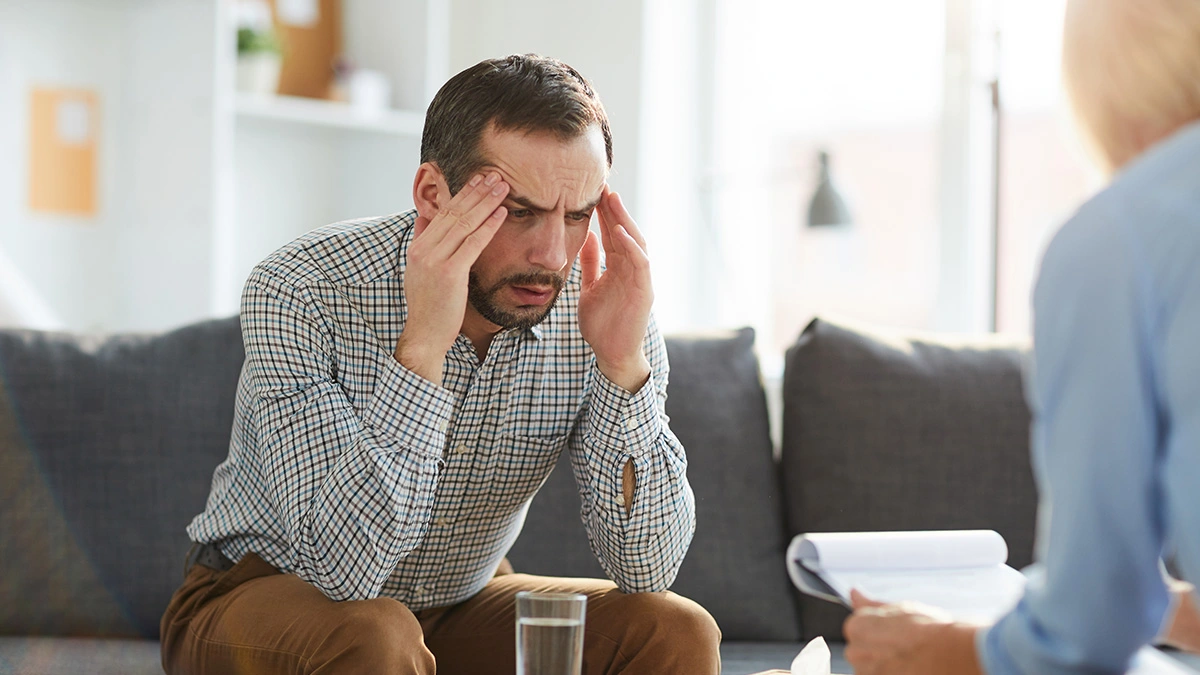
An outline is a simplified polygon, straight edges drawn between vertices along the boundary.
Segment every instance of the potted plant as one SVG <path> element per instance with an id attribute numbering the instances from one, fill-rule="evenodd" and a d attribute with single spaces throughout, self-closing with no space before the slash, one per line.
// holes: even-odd
<path id="1" fill-rule="evenodd" d="M 239 91 L 260 95 L 271 95 L 277 92 L 282 61 L 282 50 L 280 42 L 274 30 L 270 28 L 260 29 L 244 26 L 237 29 L 237 87 Z"/>

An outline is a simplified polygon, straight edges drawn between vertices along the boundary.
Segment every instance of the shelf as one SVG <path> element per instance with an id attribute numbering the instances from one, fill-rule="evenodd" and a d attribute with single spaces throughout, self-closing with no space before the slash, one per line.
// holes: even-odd
<path id="1" fill-rule="evenodd" d="M 424 113 L 405 110 L 392 110 L 375 113 L 362 112 L 345 103 L 290 96 L 263 96 L 239 93 L 235 97 L 235 110 L 239 117 L 275 120 L 360 131 L 420 138 L 423 129 Z"/>

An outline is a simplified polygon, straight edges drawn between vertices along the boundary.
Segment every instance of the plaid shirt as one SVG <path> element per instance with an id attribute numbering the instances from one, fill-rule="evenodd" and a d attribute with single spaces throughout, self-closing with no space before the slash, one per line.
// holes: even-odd
<path id="1" fill-rule="evenodd" d="M 340 223 L 313 231 L 272 254 L 252 271 L 243 293 L 241 313 L 246 358 L 239 384 L 229 457 L 216 469 L 206 508 L 187 528 L 194 542 L 215 542 L 234 561 L 253 550 L 280 570 L 297 574 L 336 601 L 391 596 L 415 611 L 470 599 L 486 584 L 520 532 L 529 502 L 566 449 L 582 499 L 581 516 L 593 551 L 608 576 L 625 592 L 660 591 L 671 585 L 694 532 L 694 498 L 686 478 L 686 453 L 670 430 L 664 409 L 668 369 L 664 343 L 652 321 L 644 346 L 653 371 L 649 382 L 633 395 L 611 382 L 597 369 L 593 353 L 578 331 L 579 268 L 577 264 L 554 310 L 539 327 L 497 334 L 482 364 L 470 342 L 461 334 L 447 354 L 442 387 L 415 375 L 392 357 L 408 314 L 402 285 L 416 212 Z M 622 489 L 623 467 L 632 458 L 637 478 L 632 514 L 626 514 Z"/>

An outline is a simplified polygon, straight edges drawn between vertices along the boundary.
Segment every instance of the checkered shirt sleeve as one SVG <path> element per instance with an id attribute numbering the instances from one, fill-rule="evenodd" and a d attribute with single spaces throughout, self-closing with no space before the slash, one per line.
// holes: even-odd
<path id="1" fill-rule="evenodd" d="M 342 388 L 329 376 L 338 369 L 331 352 L 330 330 L 307 286 L 283 281 L 266 268 L 259 268 L 249 280 L 243 296 L 242 311 L 247 373 L 255 383 L 256 440 L 263 479 L 292 551 L 292 571 L 336 600 L 374 598 L 397 563 L 418 544 L 431 516 L 446 426 L 454 400 L 447 391 L 410 372 L 393 359 L 383 360 L 374 394 L 361 417 L 356 415 Z"/>
<path id="2" fill-rule="evenodd" d="M 668 372 L 665 342 L 652 320 L 644 346 L 653 371 L 648 382 L 634 394 L 611 382 L 598 368 L 591 368 L 591 401 L 584 411 L 580 428 L 569 443 L 573 468 L 582 498 L 582 517 L 592 549 L 605 572 L 624 592 L 653 592 L 666 590 L 673 582 L 695 530 L 694 496 L 686 477 L 687 462 L 684 449 L 669 428 L 665 407 Z M 631 512 L 626 512 L 623 488 L 624 466 L 632 460 L 636 482 Z"/>

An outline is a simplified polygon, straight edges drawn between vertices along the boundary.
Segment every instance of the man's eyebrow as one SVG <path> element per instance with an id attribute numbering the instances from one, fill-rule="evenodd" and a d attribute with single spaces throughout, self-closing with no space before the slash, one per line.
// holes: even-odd
<path id="1" fill-rule="evenodd" d="M 554 209 L 538 205 L 529 199 L 523 196 L 514 194 L 510 191 L 507 197 L 507 199 L 512 201 L 525 208 L 540 212 L 546 212 L 551 211 Z"/>
<path id="2" fill-rule="evenodd" d="M 537 205 L 529 199 L 523 196 L 514 194 L 510 192 L 507 199 L 523 207 L 534 211 L 543 212 L 553 211 L 553 209 Z M 597 197 L 596 199 L 579 209 L 570 211 L 569 213 L 576 214 L 582 214 L 591 212 L 601 201 L 602 197 Z"/>
<path id="3" fill-rule="evenodd" d="M 585 213 L 589 213 L 595 209 L 603 198 L 603 195 L 600 195 L 594 200 L 589 203 L 579 210 L 572 212 L 581 214 Z"/>

